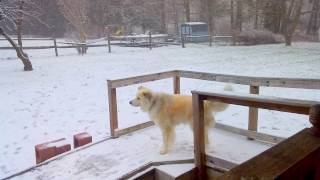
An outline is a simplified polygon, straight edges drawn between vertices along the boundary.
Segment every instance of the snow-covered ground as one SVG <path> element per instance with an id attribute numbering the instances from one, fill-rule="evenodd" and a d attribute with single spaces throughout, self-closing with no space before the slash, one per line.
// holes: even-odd
<path id="1" fill-rule="evenodd" d="M 202 45 L 189 45 L 184 49 L 178 46 L 156 48 L 150 51 L 146 48 L 136 48 L 112 47 L 113 52 L 109 55 L 105 47 L 89 49 L 88 54 L 81 56 L 77 55 L 75 49 L 59 49 L 59 57 L 55 57 L 54 50 L 32 50 L 28 51 L 34 66 L 34 72 L 23 72 L 21 62 L 16 59 L 14 51 L 5 50 L 0 51 L 0 128 L 1 135 L 0 144 L 0 179 L 35 164 L 34 145 L 47 141 L 64 137 L 71 141 L 73 134 L 85 131 L 93 135 L 93 140 L 96 141 L 109 136 L 108 102 L 106 80 L 121 78 L 176 69 L 189 70 L 238 75 L 259 76 L 308 78 L 320 78 L 320 43 L 296 43 L 291 48 L 280 44 L 245 47 L 210 47 Z M 307 116 L 271 111 L 259 110 L 259 131 L 280 136 L 289 136 L 303 128 L 310 126 Z M 118 100 L 119 122 L 120 128 L 136 124 L 148 119 L 148 117 L 137 109 L 129 106 L 128 102 L 135 94 L 138 85 L 118 89 Z M 314 90 L 270 88 L 261 88 L 261 94 L 276 96 L 320 101 L 320 91 Z M 217 121 L 243 128 L 247 128 L 247 107 L 232 106 L 226 111 L 217 115 Z M 197 80 L 182 79 L 181 84 L 182 93 L 188 94 L 195 89 L 207 91 L 220 90 L 224 84 Z M 172 79 L 142 84 L 157 91 L 172 92 Z M 241 85 L 234 85 L 235 91 L 247 93 L 249 88 Z M 183 134 L 190 136 L 191 132 L 187 127 L 181 127 L 185 130 Z M 32 41 L 25 44 L 47 44 L 48 42 L 36 42 Z M 0 41 L 0 46 L 6 46 L 5 42 Z M 191 137 L 187 144 L 192 145 Z M 153 150 L 158 152 L 158 147 Z M 238 158 L 242 158 L 240 153 Z"/>

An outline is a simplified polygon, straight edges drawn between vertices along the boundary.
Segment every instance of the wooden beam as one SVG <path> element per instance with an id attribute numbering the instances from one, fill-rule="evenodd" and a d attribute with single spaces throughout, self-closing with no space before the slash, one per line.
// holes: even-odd
<path id="1" fill-rule="evenodd" d="M 204 131 L 204 110 L 203 99 L 201 99 L 199 94 L 193 94 L 192 96 L 193 110 L 193 124 L 194 144 L 194 149 L 195 147 L 194 153 L 195 161 L 195 165 L 197 169 L 197 179 L 206 179 L 206 169 L 205 165 L 206 159 L 205 152 Z"/>
<path id="2" fill-rule="evenodd" d="M 237 166 L 238 164 L 232 162 L 219 158 L 208 155 L 206 155 L 206 165 L 212 168 L 217 168 L 225 172 L 226 171 L 227 171 Z"/>
<path id="3" fill-rule="evenodd" d="M 138 76 L 134 77 L 126 78 L 115 80 L 110 80 L 112 83 L 111 87 L 114 88 L 122 87 L 130 85 L 139 84 L 141 83 L 154 81 L 164 79 L 171 78 L 175 76 L 176 75 L 176 71 L 169 71 L 167 72 L 163 72 L 146 75 Z"/>
<path id="4" fill-rule="evenodd" d="M 320 79 L 316 79 L 294 78 L 284 78 L 262 77 L 255 77 L 245 76 L 229 75 L 210 73 L 187 71 L 185 71 L 179 70 L 178 73 L 180 77 L 195 79 L 198 79 L 212 81 L 223 82 L 239 84 L 246 85 L 258 86 L 275 87 L 297 88 L 306 89 L 320 89 Z"/>
<path id="5" fill-rule="evenodd" d="M 300 167 L 300 169 L 296 169 L 294 167 L 304 161 L 308 156 L 313 154 L 313 161 L 316 165 L 320 165 L 319 157 L 320 149 L 320 138 L 312 135 L 308 129 L 304 129 L 304 130 L 291 137 L 267 150 L 255 157 L 232 169 L 228 172 L 221 178 L 226 179 L 239 179 L 240 177 L 244 179 L 287 179 L 282 177 L 290 177 L 289 179 L 296 177 L 300 177 L 300 175 L 305 175 L 306 171 L 311 170 L 308 168 L 315 168 L 318 166 L 310 166 Z M 291 170 L 295 169 L 295 172 Z M 290 172 L 290 175 L 286 174 Z"/>
<path id="6" fill-rule="evenodd" d="M 258 129 L 258 109 L 253 107 L 249 107 L 248 124 L 248 130 L 251 131 L 257 131 Z M 250 94 L 259 94 L 259 86 L 250 86 Z"/>
<path id="7" fill-rule="evenodd" d="M 180 77 L 178 76 L 174 76 L 173 78 L 173 82 L 174 94 L 180 94 Z"/>
<path id="8" fill-rule="evenodd" d="M 139 130 L 149 127 L 154 125 L 154 122 L 152 121 L 147 121 L 149 122 L 142 123 L 137 125 L 122 129 L 119 129 L 115 130 L 114 136 L 116 137 L 120 137 L 120 136 L 128 134 L 136 131 Z"/>
<path id="9" fill-rule="evenodd" d="M 238 105 L 255 107 L 258 108 L 281 111 L 286 112 L 309 115 L 309 111 L 310 107 L 316 104 L 320 104 L 320 102 L 314 101 L 297 100 L 281 98 L 266 96 L 246 94 L 242 94 L 229 92 L 212 93 L 196 91 L 192 91 L 193 94 L 199 94 L 203 99 L 207 100 L 220 102 Z"/>
<path id="10" fill-rule="evenodd" d="M 286 138 L 262 133 L 257 132 L 234 127 L 219 123 L 216 123 L 215 126 L 218 130 L 219 129 L 229 132 L 237 134 L 248 137 L 248 138 L 253 139 L 267 143 L 276 144 L 286 139 Z"/>
<path id="11" fill-rule="evenodd" d="M 118 120 L 117 109 L 117 105 L 116 88 L 111 88 L 112 82 L 108 80 L 107 82 L 108 86 L 108 90 L 109 108 L 109 112 L 110 128 L 110 132 L 112 137 L 115 137 L 115 131 L 118 127 Z"/>

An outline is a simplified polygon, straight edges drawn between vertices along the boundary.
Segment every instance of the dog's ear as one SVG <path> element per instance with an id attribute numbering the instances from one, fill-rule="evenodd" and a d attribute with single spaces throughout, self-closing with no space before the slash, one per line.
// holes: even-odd
<path id="1" fill-rule="evenodd" d="M 150 91 L 143 91 L 142 94 L 142 96 L 147 98 L 150 99 L 152 95 L 152 92 Z"/>
<path id="2" fill-rule="evenodd" d="M 145 87 L 143 86 L 139 86 L 138 89 L 139 90 L 145 89 Z"/>

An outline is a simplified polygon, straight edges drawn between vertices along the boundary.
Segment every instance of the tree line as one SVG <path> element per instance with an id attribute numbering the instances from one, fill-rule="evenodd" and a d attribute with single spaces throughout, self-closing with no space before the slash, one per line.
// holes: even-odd
<path id="1" fill-rule="evenodd" d="M 85 43 L 88 38 L 101 37 L 105 36 L 106 27 L 110 27 L 114 33 L 131 34 L 136 32 L 145 33 L 149 31 L 156 33 L 166 33 L 175 35 L 179 34 L 179 25 L 185 22 L 198 21 L 207 22 L 209 31 L 211 35 L 231 35 L 234 37 L 240 36 L 243 32 L 266 31 L 284 36 L 286 45 L 291 45 L 292 39 L 297 35 L 313 39 L 317 39 L 320 23 L 319 14 L 320 0 L 0 0 L 0 34 L 6 37 L 10 38 L 9 34 L 18 36 L 18 44 L 13 44 L 17 49 L 17 54 L 20 59 L 28 59 L 27 54 L 23 52 L 21 38 L 22 34 L 35 35 L 39 35 L 48 37 L 64 37 L 71 38 L 78 42 Z M 16 42 L 9 41 L 11 44 Z"/>

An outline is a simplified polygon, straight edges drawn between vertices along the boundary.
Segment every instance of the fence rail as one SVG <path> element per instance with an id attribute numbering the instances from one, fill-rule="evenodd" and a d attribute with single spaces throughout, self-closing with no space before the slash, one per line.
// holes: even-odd
<path id="1" fill-rule="evenodd" d="M 180 41 L 176 41 L 170 42 L 166 41 L 171 37 L 166 34 L 150 34 L 149 35 L 131 36 L 112 36 L 109 34 L 105 37 L 89 41 L 86 43 L 66 42 L 62 42 L 58 41 L 54 38 L 24 38 L 21 40 L 34 41 L 41 41 L 39 40 L 48 41 L 53 41 L 53 45 L 41 46 L 26 46 L 22 48 L 27 50 L 48 49 L 54 49 L 55 55 L 59 56 L 58 49 L 63 48 L 96 47 L 102 47 L 106 46 L 110 54 L 111 52 L 111 45 L 125 45 L 135 47 L 148 47 L 151 51 L 154 46 L 169 45 L 182 45 L 183 49 L 185 46 L 185 38 L 190 38 L 211 37 L 209 36 L 190 36 L 180 37 Z M 210 38 L 210 47 L 212 42 L 211 41 L 216 42 L 216 39 L 221 39 L 232 38 L 229 36 L 213 36 Z M 9 50 L 14 48 L 10 46 L 6 47 L 0 47 L 0 50 Z M 158 39 L 164 39 L 163 43 L 160 41 L 154 42 Z M 102 44 L 93 44 L 100 42 L 106 42 Z M 67 46 L 59 46 L 56 44 L 63 44 Z M 3 41 L 7 39 L 0 38 L 0 41 Z M 137 42 L 137 40 L 145 40 L 142 42 Z M 127 41 L 125 42 L 116 42 L 118 41 Z M 17 38 L 13 38 L 13 40 L 17 40 Z M 176 36 L 175 40 L 179 39 Z"/>
<path id="2" fill-rule="evenodd" d="M 110 131 L 112 136 L 115 137 L 118 135 L 134 131 L 140 128 L 150 127 L 153 123 L 147 123 L 141 126 L 138 125 L 124 129 L 118 129 L 117 101 L 116 94 L 116 89 L 120 87 L 124 87 L 137 84 L 159 80 L 173 78 L 173 93 L 178 94 L 180 93 L 180 78 L 187 78 L 220 82 L 239 84 L 250 86 L 250 94 L 259 94 L 258 90 L 260 86 L 271 87 L 293 88 L 310 89 L 320 89 L 320 79 L 292 78 L 257 77 L 241 76 L 230 75 L 210 73 L 179 70 L 170 71 L 157 73 L 126 78 L 114 80 L 108 80 L 109 107 L 110 123 Z M 254 103 L 249 109 L 248 131 L 238 128 L 217 123 L 216 127 L 240 134 L 246 136 L 250 139 L 255 139 L 272 143 L 277 143 L 281 141 L 285 138 L 265 134 L 257 132 L 258 122 L 258 110 Z M 305 110 L 300 113 L 306 113 L 306 108 Z M 311 103 L 311 101 L 306 101 L 307 103 Z"/>

